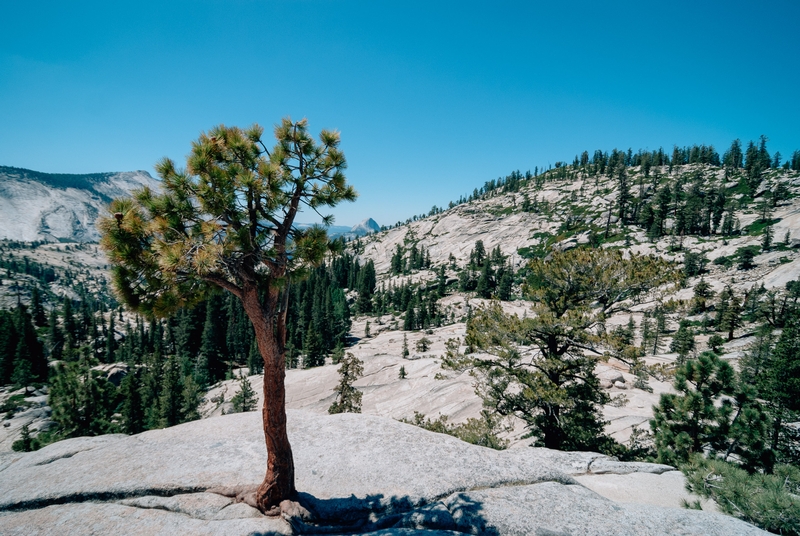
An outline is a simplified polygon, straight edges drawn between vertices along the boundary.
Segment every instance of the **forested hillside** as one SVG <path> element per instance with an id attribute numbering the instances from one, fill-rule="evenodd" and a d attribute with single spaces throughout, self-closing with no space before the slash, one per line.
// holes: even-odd
<path id="1" fill-rule="evenodd" d="M 684 467 L 695 490 L 725 503 L 728 487 L 715 488 L 698 475 L 712 471 L 724 482 L 751 485 L 755 473 L 778 487 L 773 502 L 731 512 L 773 530 L 798 530 L 764 513 L 800 508 L 787 494 L 797 485 L 800 356 L 800 151 L 785 161 L 761 138 L 756 142 L 734 141 L 723 153 L 704 145 L 665 150 L 583 151 L 570 162 L 491 180 L 449 204 L 344 244 L 344 250 L 290 285 L 285 364 L 301 406 L 339 411 L 363 407 L 499 449 L 513 441 L 571 450 L 598 450 L 627 459 L 651 459 Z M 3 241 L 0 245 L 0 370 L 2 412 L 7 423 L 3 444 L 25 451 L 62 438 L 118 432 L 129 433 L 173 425 L 223 411 L 255 410 L 259 394 L 253 391 L 262 363 L 250 324 L 238 300 L 222 292 L 164 319 L 147 319 L 124 310 L 109 291 L 106 262 L 94 244 Z"/>

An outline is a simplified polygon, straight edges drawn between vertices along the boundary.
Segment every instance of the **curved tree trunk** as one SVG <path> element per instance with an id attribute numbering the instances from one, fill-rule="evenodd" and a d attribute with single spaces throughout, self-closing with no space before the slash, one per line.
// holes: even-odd
<path id="1" fill-rule="evenodd" d="M 296 494 L 293 456 L 287 433 L 284 380 L 285 376 L 285 325 L 279 303 L 280 296 L 278 289 L 270 289 L 266 304 L 262 305 L 259 299 L 258 288 L 254 285 L 247 285 L 243 288 L 242 299 L 244 308 L 253 325 L 258 347 L 264 362 L 264 402 L 262 410 L 263 425 L 267 452 L 267 462 L 266 475 L 256 494 L 256 500 L 262 512 L 267 512 L 271 509 L 280 505 L 281 501 L 294 498 Z"/>

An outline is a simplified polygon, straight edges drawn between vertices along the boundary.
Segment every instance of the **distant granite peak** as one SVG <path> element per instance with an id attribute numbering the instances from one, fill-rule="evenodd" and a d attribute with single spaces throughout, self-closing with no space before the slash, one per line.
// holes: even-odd
<path id="1" fill-rule="evenodd" d="M 371 218 L 367 218 L 351 228 L 350 232 L 355 234 L 361 236 L 381 231 L 380 230 L 380 227 L 375 220 Z"/>
<path id="2" fill-rule="evenodd" d="M 111 199 L 130 194 L 131 190 L 145 186 L 159 189 L 160 183 L 145 171 L 80 174 L 50 174 L 19 168 L 0 166 L 0 238 L 25 241 L 62 241 L 93 242 L 100 238 L 94 224 L 96 219 L 104 210 Z"/>

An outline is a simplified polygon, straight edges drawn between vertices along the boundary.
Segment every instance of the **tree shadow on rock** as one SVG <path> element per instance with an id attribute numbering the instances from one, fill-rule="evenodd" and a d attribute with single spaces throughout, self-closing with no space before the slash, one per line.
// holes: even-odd
<path id="1" fill-rule="evenodd" d="M 375 494 L 360 498 L 353 496 L 343 498 L 319 499 L 307 493 L 298 493 L 298 502 L 312 514 L 307 520 L 299 516 L 286 517 L 296 534 L 353 534 L 375 532 L 391 529 L 411 529 L 417 531 L 453 531 L 476 535 L 499 536 L 497 529 L 488 525 L 483 513 L 483 504 L 464 493 L 455 493 L 438 501 L 428 502 L 424 499 L 401 496 L 388 497 L 382 494 Z"/>

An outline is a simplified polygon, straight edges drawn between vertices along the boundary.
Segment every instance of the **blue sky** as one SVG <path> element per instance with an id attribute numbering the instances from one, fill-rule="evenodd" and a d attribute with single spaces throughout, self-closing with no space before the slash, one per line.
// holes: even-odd
<path id="1" fill-rule="evenodd" d="M 359 201 L 335 209 L 337 224 L 351 225 L 369 216 L 386 225 L 445 204 L 490 179 L 571 158 L 584 151 L 713 143 L 721 153 L 735 137 L 747 141 L 766 133 L 769 149 L 787 155 L 800 147 L 800 31 L 800 2 L 794 0 L 754 2 L 380 2 L 195 0 L 183 2 L 5 2 L 0 23 L 0 164 L 61 173 L 148 170 L 164 155 L 183 162 L 193 139 L 215 124 L 272 126 L 283 116 L 308 117 L 311 129 L 338 128 L 349 166 L 347 177 L 360 193 Z"/>

